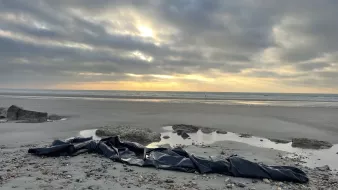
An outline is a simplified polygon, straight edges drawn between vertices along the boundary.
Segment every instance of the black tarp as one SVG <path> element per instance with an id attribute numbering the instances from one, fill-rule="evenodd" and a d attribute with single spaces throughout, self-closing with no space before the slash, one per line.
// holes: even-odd
<path id="1" fill-rule="evenodd" d="M 171 149 L 165 148 L 147 148 L 135 142 L 120 141 L 119 137 L 111 137 L 99 140 L 92 140 L 92 138 L 81 138 L 77 137 L 63 141 L 59 140 L 55 140 L 50 147 L 42 148 L 32 148 L 27 152 L 40 156 L 50 156 L 54 157 L 63 156 L 75 156 L 86 152 L 95 153 L 103 155 L 111 160 L 137 166 L 146 167 L 154 167 L 160 169 L 181 171 L 184 172 L 217 173 L 236 177 L 257 178 L 261 179 L 265 178 L 280 181 L 286 181 L 302 183 L 308 182 L 308 177 L 303 171 L 295 167 L 287 166 L 269 166 L 259 163 L 255 163 L 236 156 L 225 157 L 221 156 L 216 156 L 204 157 L 196 156 L 187 152 L 181 148 L 175 148 Z"/>

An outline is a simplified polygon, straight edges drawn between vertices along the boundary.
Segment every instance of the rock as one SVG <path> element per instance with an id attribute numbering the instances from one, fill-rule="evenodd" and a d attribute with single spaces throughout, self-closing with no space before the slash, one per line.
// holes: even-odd
<path id="1" fill-rule="evenodd" d="M 201 132 L 208 134 L 209 134 L 215 131 L 215 129 L 210 128 L 206 127 L 202 127 L 201 129 L 200 127 Z"/>
<path id="2" fill-rule="evenodd" d="M 227 134 L 228 132 L 224 130 L 220 129 L 217 129 L 216 132 L 218 134 Z"/>
<path id="3" fill-rule="evenodd" d="M 66 118 L 58 115 L 53 114 L 48 116 L 48 120 L 55 121 L 63 119 L 61 118 Z"/>
<path id="4" fill-rule="evenodd" d="M 48 114 L 44 112 L 40 112 L 25 110 L 17 106 L 13 105 L 9 107 L 7 111 L 7 119 L 12 120 L 21 120 L 29 122 L 46 122 L 47 120 L 47 116 Z"/>
<path id="5" fill-rule="evenodd" d="M 170 179 L 166 179 L 165 182 L 168 183 L 174 183 L 174 180 Z"/>
<path id="6" fill-rule="evenodd" d="M 233 189 L 231 188 L 235 185 L 233 184 L 228 184 L 225 186 L 229 189 Z"/>
<path id="7" fill-rule="evenodd" d="M 182 138 L 185 139 L 189 137 L 191 137 L 185 132 L 184 131 L 181 135 Z"/>
<path id="8" fill-rule="evenodd" d="M 17 117 L 18 112 L 21 108 L 18 107 L 14 105 L 12 105 L 9 109 L 8 107 L 7 114 L 7 118 L 10 120 L 16 120 L 18 119 L 18 115 Z"/>
<path id="9" fill-rule="evenodd" d="M 333 145 L 330 143 L 329 142 L 316 140 L 304 138 L 296 138 L 292 139 L 292 147 L 295 147 L 307 149 L 327 149 L 332 147 Z"/>
<path id="10" fill-rule="evenodd" d="M 187 133 L 196 133 L 199 129 L 199 127 L 191 125 L 181 124 L 176 124 L 172 126 L 172 127 L 174 131 L 181 130 L 183 133 L 183 131 Z"/>
<path id="11" fill-rule="evenodd" d="M 270 180 L 265 178 L 263 180 L 264 183 L 269 184 L 270 184 Z"/>
<path id="12" fill-rule="evenodd" d="M 120 136 L 121 140 L 128 141 L 136 142 L 141 144 L 146 145 L 153 142 L 159 142 L 161 139 L 161 134 L 156 132 L 151 131 L 150 129 L 140 128 L 134 128 L 127 126 L 119 126 L 115 127 L 111 126 L 106 126 L 96 130 L 96 135 L 101 137 L 110 136 Z"/>
<path id="13" fill-rule="evenodd" d="M 337 184 L 338 186 L 338 178 L 334 179 L 329 179 L 329 183 L 332 184 Z"/>
<path id="14" fill-rule="evenodd" d="M 179 129 L 178 130 L 174 130 L 173 133 L 177 133 L 177 135 L 181 136 L 184 131 Z"/>
<path id="15" fill-rule="evenodd" d="M 163 136 L 163 139 L 169 139 L 170 137 L 166 135 L 167 136 Z"/>
<path id="16" fill-rule="evenodd" d="M 324 165 L 324 166 L 314 168 L 317 170 L 322 171 L 330 171 L 330 167 L 328 165 Z"/>
<path id="17" fill-rule="evenodd" d="M 80 179 L 76 179 L 75 181 L 79 183 L 80 183 L 84 180 Z"/>
<path id="18" fill-rule="evenodd" d="M 260 139 L 261 142 L 263 142 L 263 139 Z"/>
<path id="19" fill-rule="evenodd" d="M 244 138 L 249 138 L 253 136 L 251 134 L 247 134 L 243 133 L 238 136 Z"/>
<path id="20" fill-rule="evenodd" d="M 276 143 L 277 144 L 286 144 L 292 141 L 289 140 L 277 139 L 274 139 L 270 138 L 269 140 Z"/>
<path id="21" fill-rule="evenodd" d="M 258 183 L 258 180 L 256 179 L 252 179 L 252 183 Z"/>
<path id="22" fill-rule="evenodd" d="M 239 182 L 235 184 L 237 185 L 236 186 L 243 188 L 247 186 L 243 183 Z"/>
<path id="23" fill-rule="evenodd" d="M 7 109 L 5 108 L 0 108 L 0 119 L 3 119 L 7 117 Z"/>

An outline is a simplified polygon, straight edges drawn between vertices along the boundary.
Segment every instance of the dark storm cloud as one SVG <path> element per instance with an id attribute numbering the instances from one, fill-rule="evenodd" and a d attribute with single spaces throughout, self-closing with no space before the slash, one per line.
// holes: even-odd
<path id="1" fill-rule="evenodd" d="M 211 70 L 240 75 L 250 72 L 249 76 L 276 78 L 283 80 L 291 77 L 315 74 L 319 77 L 330 77 L 330 74 L 320 73 L 323 69 L 334 69 L 324 72 L 337 72 L 332 66 L 338 59 L 318 61 L 313 61 L 326 55 L 336 54 L 338 47 L 338 23 L 337 2 L 328 0 L 319 1 L 315 0 L 278 1 L 246 0 L 231 1 L 225 0 L 101 0 L 94 1 L 87 0 L 0 0 L 0 68 L 1 80 L 0 85 L 11 82 L 5 78 L 10 77 L 18 82 L 37 81 L 44 77 L 46 83 L 50 82 L 54 84 L 68 81 L 105 80 L 120 80 L 126 77 L 125 73 L 144 74 L 190 74 L 201 73 L 206 74 Z M 138 22 L 151 23 L 156 36 L 162 39 L 140 36 L 135 18 Z M 294 66 L 295 72 L 285 75 L 275 72 L 277 66 L 282 67 L 286 65 Z M 277 49 L 277 56 L 264 55 L 264 51 L 270 48 Z M 275 63 L 273 67 L 259 57 L 266 56 Z M 103 73 L 94 77 L 89 77 L 75 73 Z M 242 72 L 242 70 L 258 69 L 261 71 Z M 139 57 L 130 55 L 137 52 L 143 54 Z M 129 12 L 136 13 L 130 18 Z"/>

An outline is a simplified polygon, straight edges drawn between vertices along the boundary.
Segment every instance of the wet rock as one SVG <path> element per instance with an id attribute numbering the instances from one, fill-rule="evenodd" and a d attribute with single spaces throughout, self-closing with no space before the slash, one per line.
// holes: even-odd
<path id="1" fill-rule="evenodd" d="M 191 137 L 185 132 L 184 131 L 181 135 L 182 138 L 185 139 L 189 137 Z"/>
<path id="2" fill-rule="evenodd" d="M 83 180 L 81 179 L 76 179 L 75 181 L 79 183 L 83 182 Z"/>
<path id="3" fill-rule="evenodd" d="M 187 133 L 196 133 L 199 129 L 199 127 L 191 125 L 181 124 L 176 124 L 172 126 L 173 130 L 176 131 L 180 130 Z"/>
<path id="4" fill-rule="evenodd" d="M 292 139 L 292 147 L 295 147 L 307 149 L 327 149 L 332 147 L 333 145 L 330 143 L 329 142 L 316 140 L 304 138 L 296 138 Z"/>
<path id="5" fill-rule="evenodd" d="M 0 119 L 2 119 L 6 118 L 7 114 L 7 109 L 5 108 L 1 108 L 0 106 Z"/>
<path id="6" fill-rule="evenodd" d="M 161 139 L 161 134 L 156 132 L 151 131 L 150 129 L 140 128 L 134 128 L 127 126 L 116 126 L 118 127 L 110 126 L 106 126 L 97 130 L 96 131 L 96 135 L 101 137 L 110 136 L 120 136 L 121 140 L 137 142 L 141 144 L 146 145 L 152 142 L 159 142 Z"/>
<path id="7" fill-rule="evenodd" d="M 234 186 L 235 185 L 230 183 L 225 186 L 229 189 L 232 189 Z"/>
<path id="8" fill-rule="evenodd" d="M 174 180 L 170 179 L 166 179 L 165 182 L 168 183 L 174 183 Z"/>
<path id="9" fill-rule="evenodd" d="M 239 182 L 235 184 L 237 185 L 236 186 L 243 188 L 247 186 L 243 183 Z"/>
<path id="10" fill-rule="evenodd" d="M 209 134 L 215 131 L 215 129 L 210 128 L 206 127 L 202 127 L 201 129 L 200 127 L 201 132 L 208 134 Z"/>
<path id="11" fill-rule="evenodd" d="M 13 105 L 9 107 L 7 111 L 7 119 L 12 120 L 20 120 L 30 122 L 46 122 L 47 120 L 47 113 L 43 112 L 39 112 L 35 111 L 25 110 L 17 106 Z"/>
<path id="12" fill-rule="evenodd" d="M 221 129 L 217 129 L 216 132 L 218 134 L 227 134 L 227 131 Z"/>
<path id="13" fill-rule="evenodd" d="M 330 171 L 330 167 L 328 165 L 324 165 L 324 166 L 314 168 L 317 170 L 322 171 Z"/>
<path id="14" fill-rule="evenodd" d="M 170 137 L 166 135 L 167 136 L 163 136 L 163 139 L 169 139 Z"/>
<path id="15" fill-rule="evenodd" d="M 244 138 L 251 138 L 253 136 L 251 134 L 247 134 L 243 133 L 239 135 L 239 137 Z"/>
<path id="16" fill-rule="evenodd" d="M 277 144 L 286 144 L 292 141 L 288 140 L 278 139 L 268 139 L 271 141 L 276 143 Z"/>
<path id="17" fill-rule="evenodd" d="M 48 120 L 55 121 L 63 119 L 61 118 L 65 118 L 65 117 L 53 114 L 48 116 Z"/>

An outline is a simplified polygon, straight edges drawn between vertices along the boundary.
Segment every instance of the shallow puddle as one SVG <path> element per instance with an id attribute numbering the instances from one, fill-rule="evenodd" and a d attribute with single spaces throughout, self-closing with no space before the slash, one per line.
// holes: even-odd
<path id="1" fill-rule="evenodd" d="M 268 139 L 254 136 L 247 138 L 243 138 L 238 134 L 230 132 L 226 134 L 219 134 L 215 132 L 208 134 L 201 132 L 200 130 L 196 133 L 188 133 L 190 137 L 185 139 L 173 132 L 172 126 L 168 126 L 162 128 L 165 130 L 161 134 L 161 141 L 152 143 L 147 146 L 150 147 L 156 147 L 165 144 L 169 144 L 173 147 L 179 145 L 205 145 L 210 144 L 221 141 L 230 141 L 244 143 L 252 146 L 264 148 L 272 148 L 276 150 L 284 151 L 290 153 L 287 157 L 294 157 L 301 156 L 303 163 L 302 164 L 311 168 L 325 165 L 329 165 L 331 169 L 338 169 L 338 144 L 335 145 L 329 149 L 315 150 L 311 149 L 307 149 L 295 148 L 291 146 L 291 142 L 286 144 L 278 143 L 272 141 Z M 85 130 L 80 132 L 80 136 L 87 137 L 93 136 L 93 139 L 101 139 L 95 135 L 95 129 L 93 130 Z M 166 136 L 170 138 L 162 138 Z"/>

